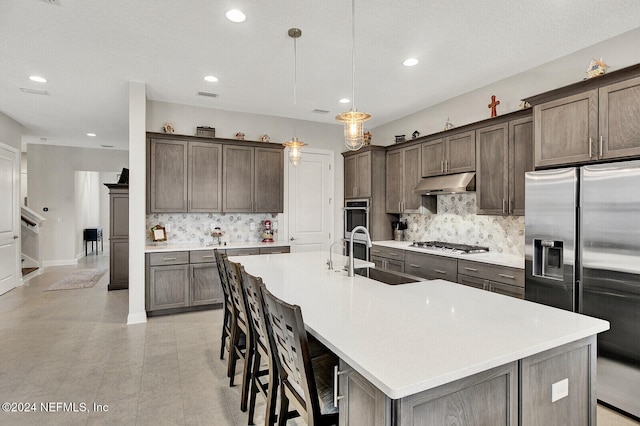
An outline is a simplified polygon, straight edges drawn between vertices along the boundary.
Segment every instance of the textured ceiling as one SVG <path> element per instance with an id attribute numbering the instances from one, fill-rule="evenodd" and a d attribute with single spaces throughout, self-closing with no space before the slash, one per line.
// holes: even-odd
<path id="1" fill-rule="evenodd" d="M 0 111 L 25 125 L 25 141 L 41 143 L 40 137 L 56 144 L 95 147 L 105 143 L 126 150 L 128 137 L 128 81 L 146 82 L 148 99 L 333 123 L 335 114 L 348 109 L 337 100 L 351 95 L 351 2 L 347 0 L 278 0 L 274 1 L 224 0 L 111 0 L 103 3 L 93 0 L 56 0 L 54 5 L 45 0 L 1 0 L 0 13 Z M 373 115 L 371 128 L 544 63 L 640 26 L 640 7 L 637 0 L 544 0 L 532 1 L 494 0 L 357 0 L 356 5 L 356 107 Z M 301 27 L 303 35 L 298 41 L 297 106 L 293 104 L 293 43 L 286 33 L 290 27 Z M 234 7 L 245 11 L 247 22 L 235 25 L 224 18 L 225 11 Z M 24 94 L 20 87 L 49 91 L 49 96 Z M 417 57 L 421 62 L 411 69 L 400 65 L 408 57 Z M 33 73 L 49 80 L 44 86 L 27 80 Z M 206 83 L 202 77 L 211 73 L 219 78 L 219 83 Z M 216 99 L 197 96 L 198 91 L 216 92 Z M 311 113 L 314 108 L 331 111 L 325 115 Z M 98 138 L 87 138 L 86 132 L 98 133 Z"/>

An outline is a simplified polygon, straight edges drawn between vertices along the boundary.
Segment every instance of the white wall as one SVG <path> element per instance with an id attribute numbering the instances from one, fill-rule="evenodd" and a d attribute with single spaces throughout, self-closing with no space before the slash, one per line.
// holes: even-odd
<path id="1" fill-rule="evenodd" d="M 397 120 L 372 129 L 373 143 L 380 145 L 393 145 L 395 135 L 405 134 L 409 140 L 413 131 L 418 130 L 422 136 L 442 131 L 448 116 L 456 127 L 490 118 L 490 111 L 488 105 L 493 94 L 501 102 L 497 109 L 498 115 L 516 111 L 521 99 L 581 81 L 584 77 L 591 58 L 602 58 L 610 67 L 609 72 L 617 70 L 640 62 L 640 28 L 634 30 L 556 60 L 441 103 Z"/>
<path id="2" fill-rule="evenodd" d="M 22 125 L 4 114 L 0 111 L 0 142 L 11 146 L 19 150 L 21 149 Z"/>
<path id="3" fill-rule="evenodd" d="M 100 186 L 103 186 L 100 180 L 100 173 L 91 171 L 75 171 L 75 196 L 74 200 L 76 215 L 75 227 L 76 241 L 76 259 L 85 255 L 84 242 L 84 237 L 83 233 L 85 228 L 94 228 L 103 227 L 100 217 L 101 204 L 105 203 L 100 197 Z M 99 251 L 99 243 L 93 243 L 94 250 Z M 87 243 L 87 253 L 91 252 L 91 243 Z M 106 201 L 108 204 L 108 197 Z"/>
<path id="4" fill-rule="evenodd" d="M 77 248 L 76 239 L 75 186 L 75 172 L 88 170 L 97 171 L 107 171 L 120 170 L 124 167 L 128 167 L 128 153 L 124 151 L 90 149 L 47 145 L 29 144 L 27 148 L 29 206 L 48 220 L 41 230 L 41 251 L 44 266 L 71 264 L 76 263 Z M 43 211 L 44 206 L 49 208 L 48 212 Z"/>
<path id="5" fill-rule="evenodd" d="M 332 235 L 342 236 L 343 224 L 343 158 L 341 153 L 347 150 L 344 144 L 343 129 L 341 123 L 332 124 L 320 123 L 263 115 L 237 112 L 153 101 L 147 101 L 147 131 L 162 132 L 163 123 L 169 122 L 173 124 L 176 134 L 194 135 L 198 126 L 216 127 L 216 137 L 233 139 L 235 134 L 240 131 L 244 133 L 247 140 L 259 140 L 260 134 L 269 134 L 271 142 L 285 142 L 295 136 L 308 144 L 308 148 L 312 148 L 333 150 L 334 156 L 335 177 L 334 182 L 334 230 Z"/>

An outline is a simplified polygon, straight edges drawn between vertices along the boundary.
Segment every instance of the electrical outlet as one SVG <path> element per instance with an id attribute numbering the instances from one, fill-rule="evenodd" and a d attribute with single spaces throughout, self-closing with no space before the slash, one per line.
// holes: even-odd
<path id="1" fill-rule="evenodd" d="M 255 222 L 251 221 L 253 222 L 250 222 L 250 229 L 251 231 L 255 231 L 256 230 L 256 226 Z"/>
<path id="2" fill-rule="evenodd" d="M 568 396 L 569 390 L 568 378 L 565 379 L 552 384 L 551 395 L 551 403 L 555 402 Z"/>
<path id="3" fill-rule="evenodd" d="M 166 223 L 165 226 L 165 231 L 167 232 L 171 232 L 172 227 L 172 223 Z"/>

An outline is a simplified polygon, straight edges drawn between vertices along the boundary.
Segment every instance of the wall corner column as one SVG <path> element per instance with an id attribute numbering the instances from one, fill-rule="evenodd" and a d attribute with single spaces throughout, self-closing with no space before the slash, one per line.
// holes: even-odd
<path id="1" fill-rule="evenodd" d="M 146 83 L 129 82 L 129 163 L 130 167 L 129 178 L 129 290 L 129 311 L 127 324 L 147 323 L 145 306 L 145 276 L 146 206 L 145 202 L 146 197 Z"/>

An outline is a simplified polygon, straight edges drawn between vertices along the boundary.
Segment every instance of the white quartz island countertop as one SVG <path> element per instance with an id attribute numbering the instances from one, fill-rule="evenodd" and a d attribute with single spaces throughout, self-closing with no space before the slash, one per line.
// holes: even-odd
<path id="1" fill-rule="evenodd" d="M 301 305 L 306 329 L 393 400 L 429 389 L 608 330 L 609 322 L 441 280 L 436 280 L 392 286 L 358 276 L 348 278 L 345 271 L 329 271 L 326 265 L 328 251 L 239 257 L 230 257 L 233 261 L 241 263 L 249 273 L 261 277 L 270 291 L 287 302 Z"/>
<path id="2" fill-rule="evenodd" d="M 414 247 L 411 247 L 412 242 L 404 241 L 384 240 L 386 241 L 374 241 L 373 244 L 386 247 L 411 251 L 419 253 L 433 254 L 441 256 L 497 265 L 515 268 L 524 269 L 524 256 L 519 256 L 511 254 L 505 254 L 491 251 L 483 253 L 471 253 L 467 254 L 451 253 L 437 250 Z"/>

